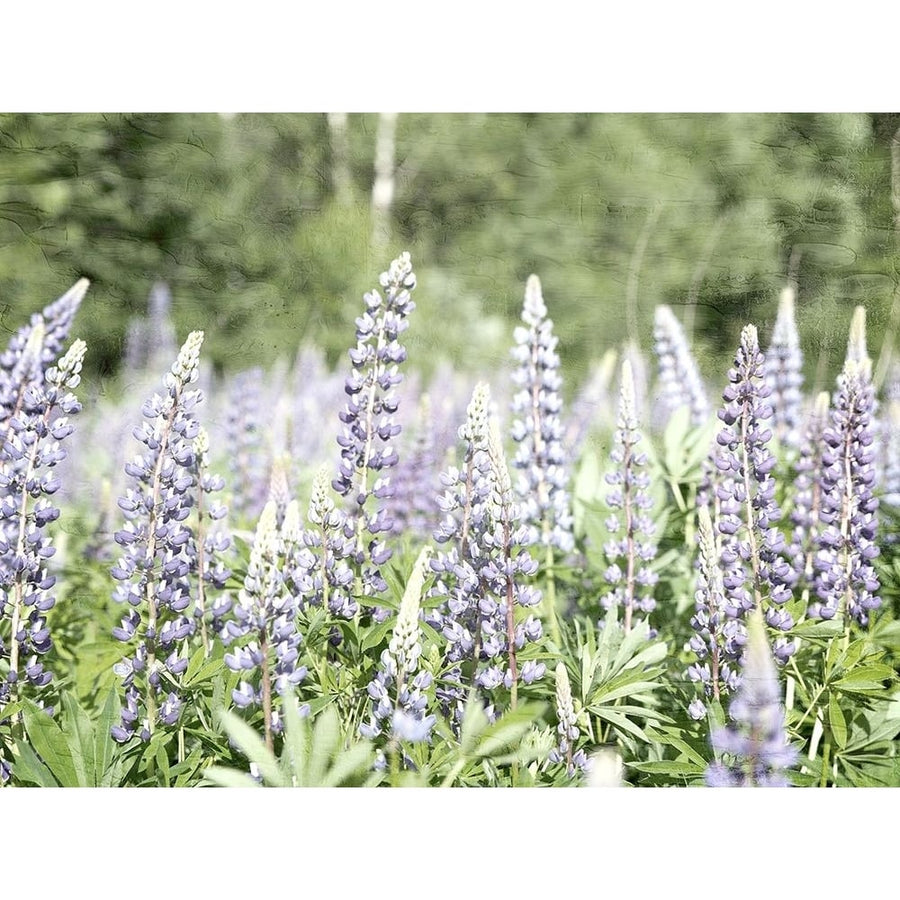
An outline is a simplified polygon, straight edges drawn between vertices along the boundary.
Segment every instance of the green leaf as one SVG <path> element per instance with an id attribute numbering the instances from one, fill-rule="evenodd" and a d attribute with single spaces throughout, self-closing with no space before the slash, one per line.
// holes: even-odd
<path id="1" fill-rule="evenodd" d="M 223 659 L 212 659 L 207 661 L 190 677 L 185 677 L 183 684 L 186 687 L 193 687 L 213 678 L 225 668 Z"/>
<path id="2" fill-rule="evenodd" d="M 465 757 L 472 755 L 479 737 L 490 723 L 480 701 L 473 692 L 470 696 L 464 709 L 460 737 L 460 752 Z"/>
<path id="3" fill-rule="evenodd" d="M 847 725 L 836 695 L 832 691 L 829 695 L 828 716 L 829 726 L 836 743 L 841 748 L 845 748 L 847 741 Z"/>
<path id="4" fill-rule="evenodd" d="M 705 763 L 700 764 L 687 760 L 681 760 L 667 761 L 656 761 L 632 763 L 627 763 L 628 767 L 635 770 L 652 774 L 660 774 L 678 777 L 694 778 L 702 777 L 705 772 L 706 767 Z"/>
<path id="5" fill-rule="evenodd" d="M 336 754 L 340 741 L 340 719 L 337 711 L 332 704 L 318 715 L 314 724 L 310 751 L 305 780 L 306 786 L 319 787 L 323 782 L 330 763 Z"/>
<path id="6" fill-rule="evenodd" d="M 70 693 L 66 692 L 62 694 L 62 704 L 66 714 L 65 731 L 80 786 L 89 787 L 96 787 L 95 774 L 95 735 L 94 726 L 87 714 Z"/>
<path id="7" fill-rule="evenodd" d="M 16 757 L 13 764 L 13 776 L 17 782 L 28 783 L 43 787 L 59 787 L 59 784 L 50 771 L 40 760 L 26 741 L 16 741 Z"/>
<path id="8" fill-rule="evenodd" d="M 482 759 L 490 757 L 502 750 L 509 748 L 522 739 L 531 729 L 534 722 L 544 709 L 544 704 L 526 704 L 514 710 L 508 711 L 499 719 L 487 727 L 482 733 L 479 741 L 472 755 Z"/>
<path id="9" fill-rule="evenodd" d="M 636 737 L 643 742 L 648 744 L 652 742 L 644 730 L 634 723 L 623 714 L 618 711 L 616 707 L 603 707 L 595 709 L 592 708 L 592 712 L 600 718 L 608 722 L 615 728 L 628 733 Z"/>
<path id="10" fill-rule="evenodd" d="M 601 686 L 591 698 L 590 708 L 593 712 L 603 704 L 607 704 L 619 698 L 660 688 L 660 682 L 642 681 L 629 681 L 616 687 L 606 686 Z"/>
<path id="11" fill-rule="evenodd" d="M 387 633 L 392 630 L 396 622 L 396 617 L 390 617 L 385 621 L 367 630 L 360 647 L 361 652 L 364 653 L 371 648 L 379 646 L 384 640 Z"/>
<path id="12" fill-rule="evenodd" d="M 278 787 L 285 787 L 290 786 L 287 779 L 283 774 L 273 753 L 268 750 L 262 737 L 234 713 L 228 709 L 220 712 L 220 719 L 225 730 L 229 737 L 251 763 L 255 763 L 258 767 L 261 776 L 269 786 Z"/>
<path id="13" fill-rule="evenodd" d="M 30 701 L 26 700 L 23 714 L 25 729 L 32 745 L 62 787 L 79 787 L 78 768 L 72 758 L 73 754 L 70 748 L 66 737 L 53 719 L 43 710 Z"/>
<path id="14" fill-rule="evenodd" d="M 117 746 L 111 735 L 111 728 L 120 720 L 120 708 L 116 690 L 112 688 L 107 695 L 107 698 L 95 727 L 94 740 L 94 761 L 95 767 L 94 782 L 98 787 L 111 787 L 112 772 L 112 763 L 117 751 Z"/>
<path id="15" fill-rule="evenodd" d="M 160 741 L 156 748 L 155 758 L 161 774 L 164 780 L 164 787 L 170 786 L 171 778 L 167 747 L 164 741 Z"/>
<path id="16" fill-rule="evenodd" d="M 282 712 L 284 719 L 285 742 L 282 751 L 281 761 L 292 774 L 298 786 L 306 786 L 305 777 L 308 761 L 308 719 L 300 718 L 296 698 L 292 692 L 284 698 Z"/>
<path id="17" fill-rule="evenodd" d="M 370 769 L 374 758 L 372 746 L 368 741 L 361 741 L 353 744 L 336 758 L 334 763 L 323 778 L 321 783 L 321 787 L 334 787 L 339 786 L 356 777 L 362 775 Z"/>
<path id="18" fill-rule="evenodd" d="M 213 766 L 204 771 L 204 780 L 214 785 L 222 787 L 232 787 L 245 788 L 250 787 L 257 788 L 261 786 L 250 774 L 226 767 Z"/>

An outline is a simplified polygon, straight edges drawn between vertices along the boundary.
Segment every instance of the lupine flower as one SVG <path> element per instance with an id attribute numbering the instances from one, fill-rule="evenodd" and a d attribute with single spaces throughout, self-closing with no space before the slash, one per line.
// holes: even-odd
<path id="1" fill-rule="evenodd" d="M 344 517 L 329 495 L 329 465 L 322 465 L 314 478 L 308 512 L 309 527 L 302 532 L 301 543 L 293 560 L 289 575 L 300 609 L 308 605 L 324 608 L 337 618 L 352 619 L 359 610 L 359 605 L 353 596 L 354 573 L 345 561 L 351 556 L 355 543 L 354 538 L 345 536 L 343 528 Z"/>
<path id="2" fill-rule="evenodd" d="M 718 416 L 724 424 L 716 436 L 720 449 L 716 464 L 723 478 L 716 491 L 720 502 L 717 526 L 722 538 L 722 563 L 725 568 L 724 585 L 729 602 L 728 613 L 734 617 L 743 617 L 750 609 L 765 607 L 766 620 L 771 627 L 787 632 L 793 625 L 793 619 L 783 606 L 790 598 L 794 572 L 781 555 L 785 550 L 784 540 L 777 526 L 781 514 L 775 498 L 775 485 L 772 473 L 777 461 L 767 446 L 773 434 L 766 424 L 773 414 L 767 399 L 771 391 L 764 378 L 764 358 L 759 348 L 756 327 L 749 325 L 743 329 L 734 367 L 729 371 L 729 384 L 723 392 L 725 404 Z M 794 644 L 783 637 L 776 640 L 775 653 L 784 662 L 794 651 Z"/>
<path id="3" fill-rule="evenodd" d="M 648 514 L 653 504 L 647 491 L 650 481 L 649 475 L 641 470 L 646 466 L 648 456 L 638 448 L 641 440 L 636 412 L 631 365 L 627 359 L 622 364 L 620 398 L 613 449 L 610 456 L 616 468 L 604 477 L 611 488 L 605 500 L 613 512 L 607 520 L 607 528 L 614 536 L 604 548 L 609 564 L 604 576 L 611 590 L 600 600 L 605 609 L 622 606 L 624 613 L 624 629 L 630 631 L 635 609 L 648 614 L 656 606 L 652 593 L 658 577 L 649 566 L 656 554 L 656 546 L 652 539 L 656 528 Z"/>
<path id="4" fill-rule="evenodd" d="M 579 736 L 573 699 L 567 669 L 561 660 L 556 666 L 556 706 L 558 723 L 557 728 L 558 740 L 557 747 L 549 754 L 549 761 L 553 763 L 566 762 L 568 776 L 572 778 L 577 770 L 586 771 L 591 767 L 583 749 L 573 753 L 573 747 Z"/>
<path id="5" fill-rule="evenodd" d="M 399 339 L 408 326 L 407 316 L 416 308 L 410 293 L 417 285 L 409 254 L 404 251 L 379 278 L 385 296 L 374 290 L 365 295 L 366 312 L 356 320 L 356 347 L 349 352 L 353 370 L 345 382 L 347 402 L 340 416 L 343 427 L 338 439 L 342 460 L 333 487 L 350 504 L 344 526 L 345 535 L 355 541 L 351 560 L 359 580 L 358 589 L 362 596 L 373 596 L 387 589 L 379 568 L 390 559 L 391 552 L 379 535 L 390 533 L 392 525 L 383 502 L 392 495 L 388 471 L 396 465 L 399 457 L 392 442 L 401 429 L 394 417 L 400 403 L 394 389 L 403 379 L 398 369 L 408 354 Z M 380 621 L 386 617 L 387 611 L 375 609 L 375 618 Z"/>
<path id="6" fill-rule="evenodd" d="M 196 502 L 196 441 L 200 426 L 195 414 L 203 394 L 188 388 L 197 378 L 203 331 L 195 331 L 189 335 L 165 380 L 165 395 L 154 394 L 142 407 L 145 422 L 132 433 L 145 449 L 124 467 L 132 483 L 118 503 L 125 516 L 125 526 L 114 535 L 124 553 L 110 572 L 118 584 L 112 599 L 126 605 L 126 612 L 112 636 L 133 647 L 133 653 L 114 667 L 126 691 L 121 724 L 112 728 L 113 739 L 125 743 L 137 732 L 142 711 L 146 713 L 140 725 L 140 737 L 147 741 L 157 725 L 174 726 L 181 712 L 177 693 L 165 684 L 177 681 L 188 665 L 187 642 L 197 627 L 192 605 L 191 578 L 197 575 L 196 539 L 187 521 Z"/>
<path id="7" fill-rule="evenodd" d="M 683 329 L 670 308 L 665 305 L 658 305 L 655 311 L 654 338 L 659 370 L 658 388 L 662 422 L 663 426 L 677 408 L 688 406 L 691 411 L 691 420 L 694 425 L 703 425 L 710 416 L 710 407 L 705 389 L 696 363 L 690 351 Z"/>
<path id="8" fill-rule="evenodd" d="M 47 573 L 47 561 L 56 553 L 45 527 L 59 518 L 59 510 L 51 499 L 60 485 L 53 469 L 67 456 L 61 444 L 74 430 L 69 418 L 82 409 L 73 392 L 78 385 L 86 344 L 77 339 L 63 357 L 42 376 L 43 384 L 30 383 L 23 392 L 17 415 L 8 421 L 0 452 L 0 627 L 9 619 L 9 628 L 0 633 L 0 655 L 7 673 L 0 685 L 0 707 L 22 695 L 22 684 L 36 690 L 45 687 L 53 677 L 38 660 L 53 647 L 46 613 L 55 605 L 54 589 L 56 577 Z M 23 353 L 40 360 L 41 350 L 36 344 L 46 334 L 40 323 L 32 331 Z"/>
<path id="9" fill-rule="evenodd" d="M 706 773 L 707 784 L 712 787 L 777 787 L 790 786 L 785 771 L 793 765 L 797 757 L 796 750 L 788 744 L 785 728 L 785 718 L 780 684 L 760 611 L 756 611 L 749 621 L 747 649 L 742 664 L 741 682 L 728 710 L 733 723 L 710 736 L 715 750 L 728 755 L 728 761 L 710 763 Z"/>
<path id="10" fill-rule="evenodd" d="M 802 399 L 801 389 L 803 382 L 802 368 L 803 360 L 795 316 L 795 294 L 793 288 L 787 286 L 781 293 L 771 344 L 766 354 L 765 377 L 771 391 L 769 402 L 773 408 L 772 422 L 776 437 L 780 443 L 792 447 L 798 447 L 801 439 L 800 427 Z"/>
<path id="11" fill-rule="evenodd" d="M 829 418 L 829 393 L 821 392 L 817 398 L 814 409 L 808 419 L 803 440 L 795 467 L 794 490 L 794 504 L 790 514 L 793 529 L 787 554 L 797 579 L 797 583 L 807 589 L 811 586 L 814 570 L 813 563 L 816 550 L 816 541 L 820 526 L 819 517 L 821 512 L 823 456 L 825 448 L 823 437 Z"/>
<path id="12" fill-rule="evenodd" d="M 405 589 L 389 645 L 381 654 L 380 664 L 375 677 L 368 687 L 368 694 L 372 702 L 372 714 L 369 722 L 360 726 L 360 732 L 371 739 L 383 733 L 389 722 L 391 736 L 397 739 L 416 742 L 429 740 L 431 729 L 437 717 L 428 714 L 428 692 L 433 680 L 431 674 L 419 666 L 422 649 L 419 615 L 431 547 L 425 547 L 419 554 Z"/>
<path id="13" fill-rule="evenodd" d="M 542 636 L 541 621 L 530 614 L 525 622 L 516 623 L 516 606 L 530 608 L 539 605 L 541 598 L 541 591 L 523 583 L 523 579 L 534 576 L 538 565 L 524 548 L 527 544 L 527 528 L 521 522 L 519 509 L 514 500 L 511 480 L 496 419 L 490 419 L 487 450 L 490 464 L 491 488 L 488 501 L 493 530 L 484 535 L 485 546 L 494 553 L 480 573 L 488 588 L 500 601 L 496 609 L 497 617 L 505 617 L 506 637 L 504 651 L 509 664 L 502 681 L 511 691 L 511 704 L 515 709 L 518 680 L 528 684 L 542 677 L 546 668 L 543 663 L 527 662 L 519 671 L 516 651 L 524 646 L 526 641 L 535 642 Z M 500 628 L 488 629 L 489 620 L 482 620 L 482 632 L 493 631 L 499 639 Z M 483 614 L 490 601 L 480 604 Z M 491 668 L 482 677 L 490 676 Z"/>
<path id="14" fill-rule="evenodd" d="M 421 397 L 417 419 L 418 431 L 415 442 L 407 456 L 399 461 L 393 477 L 392 495 L 388 502 L 389 515 L 393 523 L 392 531 L 394 535 L 410 534 L 415 537 L 427 537 L 438 518 L 440 512 L 430 491 L 423 489 L 423 485 L 429 484 L 437 467 L 436 453 L 435 426 L 430 397 L 426 394 Z"/>
<path id="15" fill-rule="evenodd" d="M 841 377 L 829 427 L 823 433 L 824 449 L 822 455 L 820 529 L 816 537 L 818 549 L 815 558 L 817 601 L 809 605 L 809 616 L 827 618 L 851 615 L 862 627 L 868 624 L 870 613 L 880 606 L 879 583 L 872 561 L 880 552 L 876 543 L 878 499 L 873 495 L 874 469 L 874 436 L 871 429 L 874 398 L 870 360 L 849 355 Z"/>
<path id="16" fill-rule="evenodd" d="M 43 309 L 42 313 L 32 315 L 29 324 L 19 329 L 11 338 L 6 349 L 0 356 L 0 423 L 5 429 L 5 423 L 14 412 L 26 387 L 36 381 L 39 386 L 42 382 L 44 370 L 58 358 L 67 339 L 73 319 L 86 293 L 89 283 L 87 279 L 81 279 L 58 299 Z M 29 372 L 29 380 L 23 383 L 23 354 L 31 339 L 32 351 L 25 359 Z M 35 340 L 32 333 L 40 329 L 40 338 Z"/>
<path id="17" fill-rule="evenodd" d="M 171 292 L 166 282 L 158 281 L 152 286 L 148 299 L 146 317 L 135 318 L 130 323 L 127 332 L 124 353 L 124 367 L 131 373 L 145 371 L 154 371 L 173 357 L 177 351 L 176 333 L 170 315 L 172 300 Z"/>
<path id="18" fill-rule="evenodd" d="M 437 544 L 450 546 L 447 551 L 438 551 L 430 566 L 437 576 L 433 594 L 445 598 L 445 605 L 428 620 L 448 641 L 446 660 L 452 665 L 437 693 L 457 721 L 465 696 L 464 680 L 469 680 L 489 696 L 502 685 L 512 690 L 518 679 L 527 684 L 543 676 L 545 664 L 529 660 L 519 671 L 514 653 L 528 641 L 539 641 L 543 632 L 540 619 L 531 614 L 523 621 L 515 623 L 515 606 L 532 607 L 540 602 L 540 593 L 520 581 L 536 572 L 536 565 L 523 546 L 528 531 L 517 525 L 509 475 L 503 456 L 496 424 L 489 421 L 489 389 L 480 383 L 473 393 L 465 425 L 460 430 L 460 437 L 466 444 L 463 470 L 452 467 L 441 477 L 445 490 L 439 501 L 445 515 L 434 535 Z M 495 715 L 494 705 L 486 707 L 490 718 Z"/>
<path id="19" fill-rule="evenodd" d="M 246 576 L 233 611 L 233 617 L 226 625 L 222 636 L 227 645 L 248 637 L 248 642 L 237 644 L 223 658 L 229 669 L 246 674 L 249 680 L 242 680 L 232 695 L 233 703 L 242 708 L 255 704 L 262 706 L 267 747 L 272 748 L 273 734 L 281 731 L 281 719 L 273 701 L 272 690 L 280 696 L 292 690 L 306 678 L 307 668 L 298 664 L 301 637 L 296 626 L 296 600 L 284 581 L 291 550 L 286 544 L 286 534 L 293 543 L 300 537 L 299 514 L 296 501 L 292 501 L 285 513 L 284 527 L 279 531 L 276 502 L 268 501 L 264 508 L 257 525 Z"/>
<path id="20" fill-rule="evenodd" d="M 523 523 L 531 530 L 530 542 L 557 548 L 565 554 L 573 549 L 572 520 L 567 489 L 568 479 L 562 442 L 560 389 L 562 384 L 552 320 L 548 318 L 538 277 L 532 274 L 527 281 L 522 316 L 523 325 L 515 328 L 513 356 L 518 365 L 512 379 L 518 390 L 512 401 L 513 422 L 511 435 L 519 445 L 512 465 L 520 472 L 515 488 Z"/>
<path id="21" fill-rule="evenodd" d="M 231 508 L 234 515 L 253 519 L 257 518 L 265 502 L 267 488 L 260 427 L 260 416 L 264 413 L 261 388 L 262 370 L 255 368 L 235 375 L 231 382 L 225 427 L 225 439 L 228 449 L 232 488 Z"/>
<path id="22" fill-rule="evenodd" d="M 738 619 L 728 616 L 724 585 L 719 562 L 720 551 L 709 510 L 704 505 L 698 508 L 698 544 L 699 548 L 697 586 L 695 594 L 695 613 L 689 621 L 695 632 L 686 648 L 696 653 L 697 662 L 688 667 L 687 674 L 690 680 L 702 685 L 704 697 L 719 700 L 722 694 L 732 691 L 739 682 L 739 670 L 737 663 L 742 655 L 745 642 L 744 628 Z M 689 706 L 688 713 L 694 720 L 703 718 L 707 713 L 704 701 L 696 697 Z"/>

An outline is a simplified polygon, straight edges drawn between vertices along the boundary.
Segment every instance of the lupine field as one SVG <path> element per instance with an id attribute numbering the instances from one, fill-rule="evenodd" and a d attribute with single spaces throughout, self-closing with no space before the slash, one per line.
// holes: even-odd
<path id="1" fill-rule="evenodd" d="M 372 276 L 337 367 L 310 343 L 292 358 L 222 375 L 204 361 L 204 331 L 175 334 L 167 285 L 158 283 L 124 347 L 126 379 L 101 392 L 80 378 L 92 342 L 78 324 L 92 291 L 85 279 L 19 324 L 0 360 L 0 781 L 6 787 L 391 786 L 569 787 L 574 786 L 900 786 L 900 693 L 898 689 L 900 562 L 900 367 L 876 386 L 863 306 L 845 324 L 845 361 L 830 390 L 812 396 L 804 380 L 793 286 L 784 287 L 772 329 L 747 321 L 717 373 L 701 374 L 677 311 L 659 304 L 648 346 L 604 345 L 582 383 L 563 389 L 553 296 L 544 296 L 539 273 L 527 278 L 507 360 L 484 363 L 482 379 L 441 367 L 426 379 L 406 342 L 417 326 L 415 261 L 404 251 Z"/>

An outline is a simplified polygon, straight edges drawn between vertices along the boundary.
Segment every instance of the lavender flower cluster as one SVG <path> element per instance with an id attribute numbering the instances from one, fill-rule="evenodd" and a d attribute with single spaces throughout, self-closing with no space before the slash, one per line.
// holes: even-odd
<path id="1" fill-rule="evenodd" d="M 848 614 L 862 626 L 868 625 L 870 613 L 881 605 L 877 594 L 880 584 L 872 562 L 879 552 L 876 542 L 878 498 L 874 496 L 874 436 L 871 429 L 874 400 L 869 361 L 848 358 L 839 381 L 839 390 L 828 427 L 823 431 L 820 528 L 816 538 L 818 549 L 814 560 L 816 601 L 810 604 L 809 615 L 828 619 Z"/>
<path id="2" fill-rule="evenodd" d="M 429 700 L 428 691 L 433 683 L 433 677 L 427 669 L 419 669 L 422 650 L 422 637 L 419 623 L 420 607 L 431 550 L 427 545 L 419 554 L 405 589 L 389 645 L 382 653 L 378 669 L 367 690 L 372 709 L 370 721 L 360 726 L 360 733 L 369 738 L 379 737 L 389 726 L 391 737 L 398 740 L 417 742 L 429 740 L 436 716 L 427 714 Z"/>
<path id="3" fill-rule="evenodd" d="M 654 347 L 658 362 L 658 387 L 662 424 L 668 421 L 673 412 L 682 407 L 689 407 L 692 425 L 701 426 L 709 419 L 711 409 L 698 367 L 692 355 L 683 329 L 669 306 L 660 304 L 655 310 L 654 331 Z"/>
<path id="4" fill-rule="evenodd" d="M 724 406 L 718 415 L 723 424 L 717 436 L 719 453 L 715 462 L 722 477 L 717 489 L 719 504 L 718 530 L 722 536 L 722 563 L 725 568 L 724 585 L 729 602 L 728 615 L 741 617 L 754 608 L 765 608 L 766 620 L 771 627 L 787 632 L 793 625 L 793 619 L 784 607 L 790 597 L 795 574 L 783 557 L 786 547 L 778 525 L 781 515 L 775 496 L 774 468 L 777 462 L 768 445 L 773 433 L 766 423 L 774 414 L 768 399 L 771 389 L 765 380 L 765 366 L 755 327 L 750 324 L 743 329 L 733 368 L 728 372 L 729 384 L 723 392 Z M 783 662 L 795 651 L 794 643 L 780 636 L 775 645 L 776 656 Z"/>
<path id="5" fill-rule="evenodd" d="M 788 446 L 797 448 L 801 434 L 803 367 L 803 360 L 795 314 L 795 292 L 790 286 L 782 291 L 771 342 L 766 354 L 765 377 L 770 389 L 770 403 L 773 408 L 772 424 L 778 441 Z"/>
<path id="6" fill-rule="evenodd" d="M 785 772 L 795 763 L 797 752 L 788 743 L 785 730 L 785 717 L 776 667 L 769 647 L 761 614 L 757 610 L 749 621 L 747 650 L 743 660 L 740 685 L 728 709 L 733 723 L 710 736 L 713 749 L 728 756 L 709 765 L 706 774 L 706 783 L 712 787 L 782 787 L 790 785 Z"/>
<path id="7" fill-rule="evenodd" d="M 433 536 L 438 545 L 449 545 L 449 550 L 437 552 L 430 566 L 437 575 L 433 594 L 445 599 L 443 607 L 433 612 L 429 623 L 441 630 L 447 642 L 446 660 L 452 665 L 438 694 L 449 711 L 458 716 L 465 695 L 464 680 L 490 694 L 502 685 L 513 691 L 518 680 L 527 685 L 543 676 L 546 665 L 529 659 L 519 670 L 515 652 L 543 637 L 542 622 L 532 614 L 516 623 L 516 607 L 532 608 L 540 602 L 541 593 L 525 582 L 537 571 L 537 565 L 525 548 L 529 529 L 518 523 L 510 479 L 502 449 L 498 427 L 489 414 L 489 389 L 480 383 L 473 393 L 465 425 L 460 430 L 460 437 L 465 443 L 464 468 L 450 467 L 441 479 L 445 489 L 439 501 L 445 516 Z"/>
<path id="8" fill-rule="evenodd" d="M 513 355 L 518 365 L 512 380 L 518 390 L 512 400 L 512 436 L 518 445 L 513 465 L 519 472 L 516 488 L 522 523 L 530 529 L 529 543 L 538 543 L 568 553 L 573 549 L 572 518 L 569 504 L 565 455 L 562 444 L 560 359 L 556 351 L 557 342 L 542 294 L 540 279 L 532 274 L 527 281 L 522 316 L 523 325 L 515 329 Z"/>
<path id="9" fill-rule="evenodd" d="M 610 455 L 615 468 L 604 477 L 611 488 L 606 497 L 607 505 L 614 511 L 606 521 L 607 530 L 614 535 L 621 533 L 622 537 L 610 539 L 603 548 L 610 564 L 603 575 L 611 590 L 600 599 L 604 608 L 622 607 L 624 612 L 623 624 L 626 632 L 631 630 L 634 611 L 648 614 L 656 607 L 652 591 L 659 578 L 650 566 L 656 554 L 655 527 L 649 513 L 653 503 L 648 492 L 650 478 L 646 471 L 647 456 L 639 447 L 641 440 L 635 404 L 634 384 L 630 362 L 626 359 L 622 366 L 620 397 L 613 449 Z"/>
<path id="10" fill-rule="evenodd" d="M 198 626 L 192 606 L 193 597 L 192 578 L 196 578 L 198 558 L 194 532 L 187 521 L 196 503 L 197 465 L 195 444 L 200 428 L 196 409 L 203 399 L 201 391 L 189 389 L 197 379 L 203 332 L 191 332 L 165 380 L 165 394 L 154 394 L 142 407 L 144 422 L 133 430 L 134 437 L 145 449 L 124 466 L 131 485 L 118 504 L 127 521 L 114 537 L 124 551 L 110 572 L 118 584 L 112 599 L 126 606 L 126 612 L 112 636 L 131 646 L 131 653 L 114 667 L 126 690 L 120 725 L 112 727 L 113 738 L 124 743 L 137 733 L 146 741 L 158 725 L 173 726 L 179 721 L 182 703 L 179 693 L 179 678 L 188 665 L 188 642 Z"/>
<path id="11" fill-rule="evenodd" d="M 42 344 L 46 334 L 40 321 L 33 328 L 20 354 L 28 360 L 18 369 L 36 373 L 23 390 L 14 414 L 5 422 L 0 457 L 0 624 L 9 617 L 8 646 L 0 635 L 0 657 L 6 662 L 6 677 L 0 684 L 0 705 L 21 695 L 20 684 L 25 683 L 36 689 L 44 688 L 53 678 L 39 659 L 53 647 L 46 613 L 56 604 L 53 590 L 57 578 L 47 571 L 48 562 L 56 552 L 45 527 L 59 518 L 60 511 L 51 498 L 60 487 L 54 469 L 67 455 L 61 444 L 75 429 L 70 420 L 82 407 L 72 391 L 78 387 L 86 345 L 77 339 L 56 365 L 48 367 L 40 384 Z"/>
<path id="12" fill-rule="evenodd" d="M 379 568 L 390 559 L 391 551 L 381 537 L 391 532 L 392 524 L 384 504 L 393 492 L 388 472 L 399 462 L 393 441 L 401 430 L 394 416 L 400 403 L 394 389 L 403 380 L 398 368 L 406 359 L 407 353 L 399 338 L 408 327 L 408 315 L 416 308 L 411 296 L 416 280 L 408 253 L 402 253 L 379 278 L 384 296 L 375 289 L 365 295 L 366 312 L 356 320 L 356 347 L 350 351 L 352 370 L 344 385 L 348 400 L 340 416 L 343 431 L 338 440 L 342 455 L 338 476 L 333 482 L 334 489 L 349 502 L 349 510 L 343 525 L 345 536 L 354 541 L 351 561 L 360 582 L 360 594 L 370 597 L 387 589 Z M 376 611 L 376 618 L 383 620 L 385 611 Z"/>

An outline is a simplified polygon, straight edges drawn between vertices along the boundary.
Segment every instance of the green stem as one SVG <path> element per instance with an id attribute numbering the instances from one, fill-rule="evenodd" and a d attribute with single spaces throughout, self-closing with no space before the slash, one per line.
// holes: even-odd
<path id="1" fill-rule="evenodd" d="M 830 729 L 825 732 L 825 741 L 823 746 L 822 771 L 820 781 L 820 787 L 828 787 L 828 770 L 830 762 L 831 744 Z"/>

